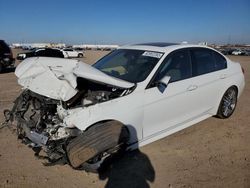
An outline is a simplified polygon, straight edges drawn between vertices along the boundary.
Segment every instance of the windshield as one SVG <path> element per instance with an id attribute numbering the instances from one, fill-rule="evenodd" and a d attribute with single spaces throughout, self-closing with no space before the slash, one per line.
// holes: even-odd
<path id="1" fill-rule="evenodd" d="M 145 80 L 157 63 L 163 55 L 163 53 L 159 52 L 146 51 L 142 50 L 120 49 L 119 49 L 112 52 L 98 61 L 93 66 L 103 72 L 109 75 L 129 82 L 136 83 Z"/>

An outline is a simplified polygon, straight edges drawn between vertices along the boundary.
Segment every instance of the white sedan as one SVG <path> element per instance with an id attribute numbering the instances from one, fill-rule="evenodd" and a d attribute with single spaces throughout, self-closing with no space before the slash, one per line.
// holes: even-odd
<path id="1" fill-rule="evenodd" d="M 74 58 L 78 57 L 79 58 L 84 57 L 84 53 L 81 51 L 77 51 L 73 49 L 69 48 L 65 48 L 61 50 L 63 53 L 65 58 Z"/>
<path id="2" fill-rule="evenodd" d="M 95 169 L 106 159 L 123 150 L 134 149 L 160 139 L 208 118 L 214 116 L 221 118 L 228 118 L 233 114 L 239 97 L 244 89 L 244 72 L 239 63 L 234 62 L 212 48 L 197 45 L 158 43 L 148 43 L 122 47 L 110 53 L 92 66 L 76 60 L 49 58 L 31 58 L 23 61 L 17 68 L 15 73 L 18 78 L 18 82 L 25 90 L 16 101 L 14 108 L 9 112 L 11 121 L 15 116 L 19 137 L 26 139 L 30 145 L 44 150 L 47 154 L 50 162 L 53 162 L 64 159 L 74 168 Z"/>
<path id="3" fill-rule="evenodd" d="M 243 52 L 240 50 L 236 50 L 232 52 L 232 55 L 243 55 Z"/>

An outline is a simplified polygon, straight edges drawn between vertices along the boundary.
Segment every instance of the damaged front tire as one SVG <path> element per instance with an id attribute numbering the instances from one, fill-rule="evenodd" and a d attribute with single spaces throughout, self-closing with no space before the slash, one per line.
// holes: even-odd
<path id="1" fill-rule="evenodd" d="M 97 171 L 98 169 L 104 161 L 104 159 L 109 158 L 114 155 L 125 149 L 127 142 L 129 138 L 129 133 L 127 128 L 121 123 L 117 121 L 107 121 L 105 122 L 99 123 L 91 127 L 85 132 L 75 138 L 67 145 L 66 150 L 69 162 L 73 168 L 79 168 L 83 169 L 87 171 Z"/>

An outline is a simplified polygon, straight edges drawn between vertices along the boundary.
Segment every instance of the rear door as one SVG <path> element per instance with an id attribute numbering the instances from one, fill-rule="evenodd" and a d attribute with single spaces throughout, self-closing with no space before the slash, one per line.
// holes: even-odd
<path id="1" fill-rule="evenodd" d="M 223 80 L 228 76 L 225 73 L 226 66 L 226 62 L 225 58 L 213 50 L 205 48 L 192 48 L 190 50 L 192 62 L 192 71 L 193 73 L 192 84 L 197 90 L 195 97 L 196 99 L 196 106 L 197 114 L 202 114 L 209 113 L 215 107 L 219 97 L 220 97 L 223 84 Z"/>

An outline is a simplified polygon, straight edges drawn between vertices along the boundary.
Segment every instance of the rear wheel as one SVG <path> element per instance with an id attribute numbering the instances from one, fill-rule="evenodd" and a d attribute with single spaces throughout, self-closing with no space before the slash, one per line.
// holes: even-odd
<path id="1" fill-rule="evenodd" d="M 81 135 L 75 138 L 68 144 L 66 148 L 68 159 L 72 167 L 77 168 L 81 168 L 88 171 L 96 171 L 101 165 L 104 160 L 109 157 L 120 151 L 125 147 L 129 137 L 129 133 L 126 127 L 121 123 L 117 121 L 109 121 L 97 124 L 90 128 L 85 132 Z"/>
<path id="2" fill-rule="evenodd" d="M 234 86 L 233 86 L 228 89 L 227 90 L 223 96 L 221 101 L 220 104 L 217 114 L 218 117 L 223 119 L 228 118 L 232 115 L 236 107 L 237 101 L 237 88 Z"/>
<path id="3" fill-rule="evenodd" d="M 78 56 L 79 58 L 83 57 L 83 54 L 79 53 Z"/>

